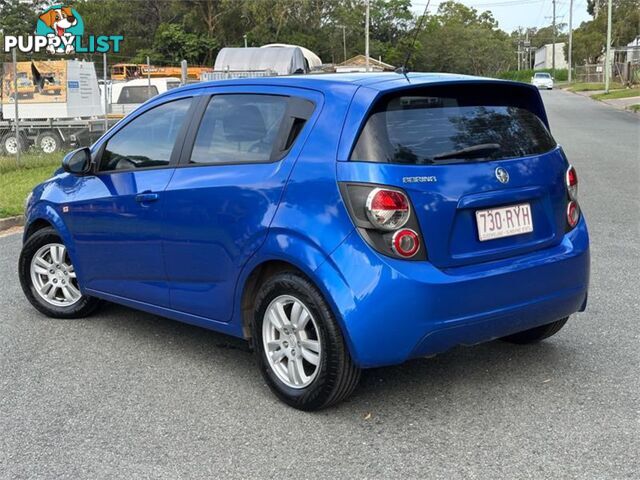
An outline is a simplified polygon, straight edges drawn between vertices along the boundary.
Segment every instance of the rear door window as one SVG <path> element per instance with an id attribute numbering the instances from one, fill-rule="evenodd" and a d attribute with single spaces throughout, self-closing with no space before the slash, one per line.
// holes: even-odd
<path id="1" fill-rule="evenodd" d="M 189 160 L 189 164 L 225 164 L 258 163 L 274 161 L 282 157 L 291 147 L 313 110 L 313 103 L 285 96 L 261 94 L 221 94 L 212 97 L 201 121 Z M 292 108 L 302 102 L 307 108 L 300 109 Z"/>
<path id="2" fill-rule="evenodd" d="M 402 94 L 385 99 L 377 106 L 366 121 L 349 159 L 357 161 L 408 164 L 440 164 L 503 159 L 541 154 L 549 151 L 555 147 L 556 143 L 543 122 L 533 113 L 521 105 L 501 105 L 493 99 L 482 101 L 482 95 L 470 96 L 415 94 Z"/>

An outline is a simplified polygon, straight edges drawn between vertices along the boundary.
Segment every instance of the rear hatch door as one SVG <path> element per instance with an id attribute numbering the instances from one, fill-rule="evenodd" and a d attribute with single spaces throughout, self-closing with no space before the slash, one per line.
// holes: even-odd
<path id="1" fill-rule="evenodd" d="M 529 86 L 510 83 L 480 82 L 407 88 L 378 96 L 360 124 L 347 161 L 338 162 L 338 180 L 347 183 L 372 183 L 402 188 L 411 200 L 413 213 L 417 216 L 429 261 L 441 268 L 460 266 L 517 256 L 559 244 L 565 231 L 566 191 L 564 181 L 567 163 L 563 153 L 550 134 L 541 100 L 537 90 Z"/>

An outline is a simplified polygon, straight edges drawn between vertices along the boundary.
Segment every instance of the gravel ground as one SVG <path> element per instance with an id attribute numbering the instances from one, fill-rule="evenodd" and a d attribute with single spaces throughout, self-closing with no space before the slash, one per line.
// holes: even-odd
<path id="1" fill-rule="evenodd" d="M 110 304 L 93 317 L 75 322 L 46 319 L 28 305 L 18 286 L 16 268 L 21 236 L 14 234 L 0 238 L 0 397 L 0 478 L 331 478 L 478 478 L 560 478 L 605 479 L 640 478 L 640 431 L 639 238 L 640 122 L 636 116 L 567 92 L 543 92 L 554 134 L 580 173 L 580 199 L 592 232 L 592 284 L 587 312 L 575 316 L 559 334 L 538 346 L 520 347 L 496 342 L 469 348 L 459 348 L 432 359 L 417 360 L 401 366 L 367 371 L 353 398 L 335 408 L 311 415 L 293 410 L 276 401 L 263 382 L 243 341 Z"/>

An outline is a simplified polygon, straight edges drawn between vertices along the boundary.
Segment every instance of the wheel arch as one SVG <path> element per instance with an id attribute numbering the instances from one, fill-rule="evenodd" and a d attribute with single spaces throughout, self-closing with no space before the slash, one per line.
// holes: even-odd
<path id="1" fill-rule="evenodd" d="M 323 252 L 319 246 L 313 244 L 307 239 L 294 232 L 272 231 L 262 247 L 245 267 L 238 283 L 237 294 L 237 302 L 239 314 L 239 321 L 243 337 L 251 343 L 253 334 L 251 327 L 254 301 L 261 285 L 267 278 L 283 271 L 294 271 L 304 277 L 317 288 L 336 318 L 352 358 L 357 362 L 351 338 L 341 313 L 341 308 L 353 308 L 353 302 L 349 287 L 329 255 Z M 336 291 L 346 292 L 347 296 L 341 294 L 339 299 L 333 298 Z"/>
<path id="2" fill-rule="evenodd" d="M 251 326 L 252 320 L 252 314 L 254 306 L 254 301 L 259 291 L 261 285 L 269 278 L 281 272 L 288 271 L 293 271 L 303 275 L 308 278 L 302 271 L 293 264 L 283 260 L 272 259 L 256 265 L 247 277 L 243 285 L 240 303 L 240 312 L 242 320 L 242 331 L 243 335 L 247 340 L 252 341 L 253 334 Z"/>
<path id="3" fill-rule="evenodd" d="M 45 228 L 51 227 L 55 228 L 51 222 L 43 218 L 36 218 L 26 225 L 24 229 L 23 237 L 24 241 L 25 241 L 36 232 Z"/>
<path id="4" fill-rule="evenodd" d="M 81 278 L 82 272 L 81 265 L 77 265 L 77 261 L 75 245 L 72 235 L 63 219 L 53 205 L 46 201 L 40 200 L 30 207 L 27 213 L 23 236 L 23 244 L 32 235 L 43 228 L 52 227 L 61 238 L 75 267 L 79 279 Z"/>

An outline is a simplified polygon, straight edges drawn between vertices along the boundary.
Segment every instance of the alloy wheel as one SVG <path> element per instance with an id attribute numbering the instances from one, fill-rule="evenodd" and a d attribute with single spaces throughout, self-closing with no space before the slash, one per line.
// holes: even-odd
<path id="1" fill-rule="evenodd" d="M 30 268 L 31 279 L 36 292 L 45 302 L 58 307 L 68 307 L 79 301 L 82 295 L 79 289 L 74 268 L 68 256 L 65 245 L 57 243 L 51 243 L 40 248 L 32 258 Z"/>
<path id="2" fill-rule="evenodd" d="M 319 329 L 315 319 L 304 303 L 295 297 L 288 295 L 281 295 L 274 299 L 266 309 L 262 325 L 262 337 L 265 353 L 269 367 L 284 384 L 291 388 L 300 389 L 309 386 L 315 379 L 320 368 L 322 349 Z"/>

